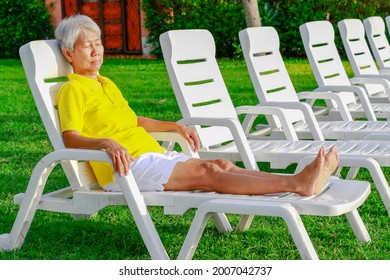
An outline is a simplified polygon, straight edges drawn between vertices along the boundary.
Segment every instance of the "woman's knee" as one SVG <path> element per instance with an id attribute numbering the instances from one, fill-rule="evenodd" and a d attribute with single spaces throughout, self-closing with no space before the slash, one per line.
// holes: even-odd
<path id="1" fill-rule="evenodd" d="M 208 176 L 214 177 L 219 173 L 223 171 L 223 170 L 219 165 L 218 163 L 213 160 L 214 161 L 206 161 L 201 163 L 198 167 L 198 174 L 199 176 L 203 176 L 210 177 Z"/>
<path id="2" fill-rule="evenodd" d="M 200 163 L 196 169 L 196 176 L 204 177 L 210 179 L 210 178 L 215 179 L 222 173 L 228 172 L 229 171 L 235 167 L 235 165 L 231 162 L 227 160 L 219 159 L 217 160 L 208 160 L 200 162 Z"/>
<path id="3" fill-rule="evenodd" d="M 235 164 L 228 160 L 222 159 L 216 159 L 218 160 L 214 160 L 214 163 L 221 169 L 225 171 L 229 171 L 236 167 Z"/>

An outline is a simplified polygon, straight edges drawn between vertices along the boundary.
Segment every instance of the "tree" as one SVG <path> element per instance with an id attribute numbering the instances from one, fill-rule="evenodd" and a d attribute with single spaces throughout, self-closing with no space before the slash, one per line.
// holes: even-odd
<path id="1" fill-rule="evenodd" d="M 39 0 L 0 0 L 0 58 L 19 58 L 19 47 L 30 41 L 51 38 L 53 37 L 53 27 L 51 23 L 51 16 L 46 7 L 45 1 Z"/>
<path id="2" fill-rule="evenodd" d="M 258 7 L 258 3 L 257 0 L 242 0 L 243 5 L 245 14 L 245 18 L 247 27 L 260 27 L 261 25 L 261 20 Z"/>

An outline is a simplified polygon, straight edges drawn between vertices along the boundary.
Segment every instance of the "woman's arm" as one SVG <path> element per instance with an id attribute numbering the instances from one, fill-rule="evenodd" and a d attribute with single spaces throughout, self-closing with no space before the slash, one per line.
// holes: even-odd
<path id="1" fill-rule="evenodd" d="M 138 125 L 144 128 L 148 132 L 161 132 L 176 131 L 180 134 L 185 138 L 192 148 L 194 152 L 198 152 L 200 147 L 200 143 L 196 131 L 195 131 L 184 125 L 176 122 L 161 121 L 149 118 L 143 117 L 138 117 Z"/>
<path id="2" fill-rule="evenodd" d="M 71 130 L 63 132 L 63 137 L 64 143 L 67 148 L 94 149 L 95 150 L 105 150 L 112 160 L 113 161 L 114 169 L 120 176 L 127 175 L 130 169 L 130 165 L 134 160 L 129 154 L 126 148 L 121 145 L 117 142 L 111 139 L 105 138 L 93 138 L 82 136 L 78 131 Z"/>

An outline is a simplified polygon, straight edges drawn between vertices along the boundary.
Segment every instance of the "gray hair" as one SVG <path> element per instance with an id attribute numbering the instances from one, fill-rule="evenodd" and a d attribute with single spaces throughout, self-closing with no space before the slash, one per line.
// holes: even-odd
<path id="1" fill-rule="evenodd" d="M 61 49 L 66 48 L 73 52 L 74 50 L 74 46 L 80 33 L 87 31 L 92 31 L 96 33 L 100 38 L 101 34 L 101 31 L 98 25 L 89 17 L 81 14 L 76 14 L 78 15 L 71 16 L 62 20 L 57 27 L 55 31 L 55 37 Z"/>

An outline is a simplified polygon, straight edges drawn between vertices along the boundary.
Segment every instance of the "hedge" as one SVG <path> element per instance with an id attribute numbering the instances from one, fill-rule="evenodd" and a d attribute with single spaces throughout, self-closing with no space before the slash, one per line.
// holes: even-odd
<path id="1" fill-rule="evenodd" d="M 211 0 L 207 1 L 199 0 L 143 0 L 143 7 L 147 16 L 145 25 L 150 30 L 149 43 L 155 46 L 155 51 L 157 55 L 161 54 L 158 39 L 160 34 L 168 30 L 181 29 L 201 28 L 208 29 L 213 35 L 216 42 L 217 57 L 233 57 L 239 55 L 238 32 L 245 27 L 245 19 L 241 0 Z M 263 25 L 271 25 L 275 27 L 279 34 L 282 52 L 284 57 L 299 57 L 305 55 L 299 32 L 299 26 L 305 22 L 319 20 L 329 20 L 335 28 L 338 48 L 342 46 L 338 35 L 337 22 L 343 19 L 350 18 L 363 19 L 370 16 L 379 16 L 383 18 L 390 14 L 390 1 L 384 0 L 361 1 L 357 0 L 291 0 L 267 1 L 259 0 L 259 8 Z"/>
<path id="2" fill-rule="evenodd" d="M 51 16 L 48 12 L 44 0 L 0 0 L 0 58 L 14 58 L 18 57 L 18 53 L 19 47 L 28 42 L 33 40 L 44 39 L 53 37 L 53 27 L 50 21 Z"/>

